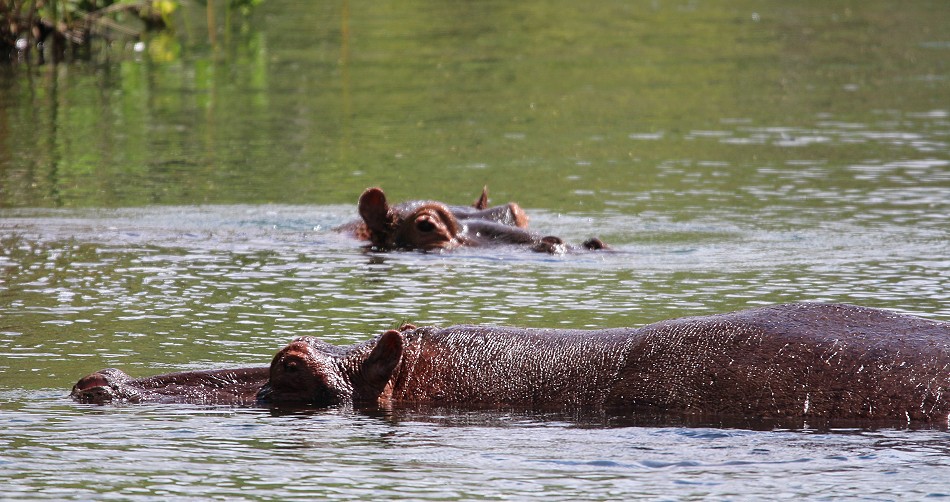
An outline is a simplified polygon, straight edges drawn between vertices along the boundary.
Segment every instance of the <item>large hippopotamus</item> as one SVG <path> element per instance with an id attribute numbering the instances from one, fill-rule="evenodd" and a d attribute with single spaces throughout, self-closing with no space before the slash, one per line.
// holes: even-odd
<path id="1" fill-rule="evenodd" d="M 513 202 L 501 206 L 487 207 L 487 188 L 472 207 L 451 206 L 435 201 L 411 201 L 389 206 L 383 189 L 373 187 L 364 191 L 359 200 L 358 208 L 361 219 L 341 226 L 339 230 L 349 233 L 362 240 L 368 240 L 374 249 L 381 251 L 396 250 L 448 250 L 464 246 L 513 245 L 523 246 L 538 252 L 562 253 L 572 248 L 559 237 L 541 235 L 527 230 L 528 218 L 520 206 Z M 582 244 L 585 249 L 606 249 L 606 245 L 598 239 L 592 238 Z"/>
<path id="2" fill-rule="evenodd" d="M 416 327 L 408 325 L 353 347 L 338 347 L 304 336 L 277 352 L 269 368 L 245 368 L 226 375 L 195 372 L 137 380 L 101 372 L 86 377 L 73 388 L 73 397 L 86 403 L 133 396 L 138 400 L 177 400 L 160 384 L 173 381 L 181 401 L 203 402 L 222 397 L 221 388 L 234 385 L 233 403 L 275 406 L 331 406 L 348 403 L 372 407 L 406 403 L 436 404 L 463 407 L 514 407 L 539 410 L 598 409 L 618 413 L 655 412 L 712 415 L 737 418 L 804 418 L 897 420 L 947 423 L 950 412 L 950 324 L 882 310 L 841 304 L 800 303 L 771 306 L 725 314 L 669 320 L 641 327 L 595 330 L 529 329 L 490 326 Z M 250 390 L 259 383 L 255 398 Z"/>

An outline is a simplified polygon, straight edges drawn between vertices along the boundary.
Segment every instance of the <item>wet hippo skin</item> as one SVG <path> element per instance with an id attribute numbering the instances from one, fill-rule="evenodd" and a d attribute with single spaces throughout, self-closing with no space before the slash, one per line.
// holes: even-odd
<path id="1" fill-rule="evenodd" d="M 73 389 L 73 397 L 84 403 L 114 400 L 174 402 L 209 402 L 243 405 L 324 407 L 351 403 L 358 406 L 385 407 L 398 402 L 474 407 L 516 407 L 541 410 L 600 409 L 629 413 L 642 410 L 755 418 L 821 418 L 902 420 L 946 423 L 950 412 L 950 324 L 877 309 L 838 304 L 805 303 L 770 306 L 726 314 L 669 320 L 637 328 L 594 330 L 531 329 L 467 325 L 442 328 L 405 326 L 358 345 L 340 348 L 309 337 L 298 338 L 276 354 L 270 367 L 179 373 L 135 380 L 116 370 L 104 370 L 84 378 Z"/>
<path id="2" fill-rule="evenodd" d="M 891 419 L 946 422 L 950 407 L 950 324 L 874 309 L 846 305 L 786 304 L 720 315 L 670 320 L 642 327 L 590 331 L 469 326 L 407 328 L 389 331 L 375 339 L 340 352 L 326 353 L 324 344 L 312 338 L 299 338 L 278 353 L 272 363 L 269 383 L 258 394 L 263 403 L 307 403 L 321 407 L 350 401 L 375 405 L 390 402 L 434 403 L 467 406 L 513 406 L 540 409 L 601 407 L 616 410 L 644 409 L 750 417 L 805 417 Z"/>
<path id="3" fill-rule="evenodd" d="M 470 206 L 449 205 L 441 202 L 422 200 L 408 201 L 389 206 L 382 188 L 367 188 L 360 197 L 361 208 L 365 209 L 369 205 L 378 205 L 382 214 L 370 216 L 381 219 L 388 225 L 398 227 L 399 223 L 410 219 L 412 214 L 424 206 L 432 206 L 450 213 L 455 220 L 480 220 L 520 228 L 528 228 L 529 217 L 515 201 L 493 207 L 489 207 L 488 190 L 486 185 L 476 201 Z M 361 240 L 374 240 L 373 233 L 361 213 L 361 218 L 340 226 L 335 229 L 350 234 Z M 392 230 L 387 228 L 384 233 Z M 377 240 L 382 238 L 377 236 Z"/>
<path id="4" fill-rule="evenodd" d="M 92 404 L 119 403 L 141 403 L 145 402 L 164 403 L 219 404 L 225 405 L 248 406 L 257 403 L 256 394 L 269 378 L 269 368 L 265 366 L 261 367 L 195 371 L 172 373 L 136 379 L 115 368 L 107 368 L 84 377 L 72 388 L 71 395 L 78 402 Z"/>
<path id="5" fill-rule="evenodd" d="M 515 245 L 541 252 L 561 253 L 573 248 L 556 236 L 544 236 L 527 230 L 528 219 L 523 210 L 515 203 L 488 208 L 486 190 L 472 208 L 450 206 L 434 201 L 413 201 L 390 206 L 381 188 L 369 188 L 361 195 L 358 205 L 361 220 L 338 228 L 361 239 L 370 241 L 372 248 L 378 251 L 401 250 L 447 250 L 465 246 Z M 594 237 L 581 246 L 586 249 L 604 249 L 608 247 Z"/>

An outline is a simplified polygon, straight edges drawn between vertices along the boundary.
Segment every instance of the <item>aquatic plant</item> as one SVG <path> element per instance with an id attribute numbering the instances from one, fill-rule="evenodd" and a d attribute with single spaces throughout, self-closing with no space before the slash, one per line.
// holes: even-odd
<path id="1" fill-rule="evenodd" d="M 0 0 L 0 50 L 12 60 L 29 60 L 31 49 L 36 49 L 37 57 L 41 63 L 47 51 L 54 61 L 62 60 L 67 51 L 87 47 L 91 40 L 98 39 L 109 41 L 139 38 L 145 31 L 167 29 L 172 23 L 171 16 L 183 4 L 182 0 Z M 230 0 L 226 6 L 246 13 L 263 0 Z M 205 0 L 209 21 L 213 18 L 214 0 Z"/>

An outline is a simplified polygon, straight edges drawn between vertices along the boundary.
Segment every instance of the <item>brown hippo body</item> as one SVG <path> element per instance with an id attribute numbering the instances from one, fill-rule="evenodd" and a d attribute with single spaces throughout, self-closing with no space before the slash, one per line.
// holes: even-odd
<path id="1" fill-rule="evenodd" d="M 656 412 L 713 415 L 748 418 L 808 418 L 892 420 L 947 423 L 950 412 L 950 323 L 851 305 L 806 303 L 770 306 L 721 315 L 680 318 L 636 328 L 593 330 L 531 329 L 467 325 L 448 327 L 405 327 L 350 347 L 333 346 L 311 337 L 299 338 L 277 353 L 269 367 L 185 372 L 135 379 L 113 368 L 84 377 L 73 389 L 73 397 L 81 402 L 178 402 L 241 405 L 324 407 L 350 403 L 365 407 L 418 403 L 462 407 L 556 410 L 604 410 L 617 413 Z"/>
<path id="2" fill-rule="evenodd" d="M 434 201 L 411 201 L 389 206 L 383 191 L 378 188 L 368 188 L 360 197 L 358 206 L 361 220 L 341 226 L 339 230 L 349 233 L 362 240 L 368 240 L 376 251 L 403 250 L 449 250 L 464 246 L 473 247 L 500 245 L 517 245 L 536 251 L 554 253 L 562 253 L 572 248 L 558 237 L 541 235 L 527 230 L 528 218 L 519 205 L 513 202 L 501 206 L 487 207 L 487 191 L 483 191 L 482 195 L 473 207 L 450 206 Z M 608 247 L 595 238 L 584 242 L 583 247 L 587 249 L 604 249 Z"/>
<path id="3" fill-rule="evenodd" d="M 478 407 L 509 406 L 537 409 L 592 408 L 711 414 L 756 418 L 789 418 L 894 419 L 946 423 L 950 412 L 950 324 L 880 310 L 846 305 L 793 304 L 773 306 L 722 315 L 676 319 L 635 329 L 581 330 L 524 329 L 481 326 L 425 327 L 386 332 L 378 338 L 335 355 L 322 353 L 314 338 L 300 338 L 279 352 L 272 363 L 270 380 L 259 396 L 264 403 L 306 403 L 321 406 L 353 401 L 373 405 L 390 402 L 423 403 Z"/>

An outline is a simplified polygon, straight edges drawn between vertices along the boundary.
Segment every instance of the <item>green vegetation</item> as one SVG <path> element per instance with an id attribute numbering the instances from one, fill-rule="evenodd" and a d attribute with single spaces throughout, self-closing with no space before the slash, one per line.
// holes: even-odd
<path id="1" fill-rule="evenodd" d="M 88 47 L 91 41 L 98 39 L 109 41 L 140 38 L 145 31 L 165 29 L 171 25 L 171 17 L 181 6 L 184 0 L 0 0 L 0 50 L 14 59 L 29 60 L 31 50 L 36 49 L 36 58 L 41 62 L 50 56 L 54 62 L 62 59 L 71 51 Z M 248 10 L 263 0 L 228 0 L 225 5 L 230 9 Z M 214 0 L 203 0 L 209 21 L 214 20 Z"/>

